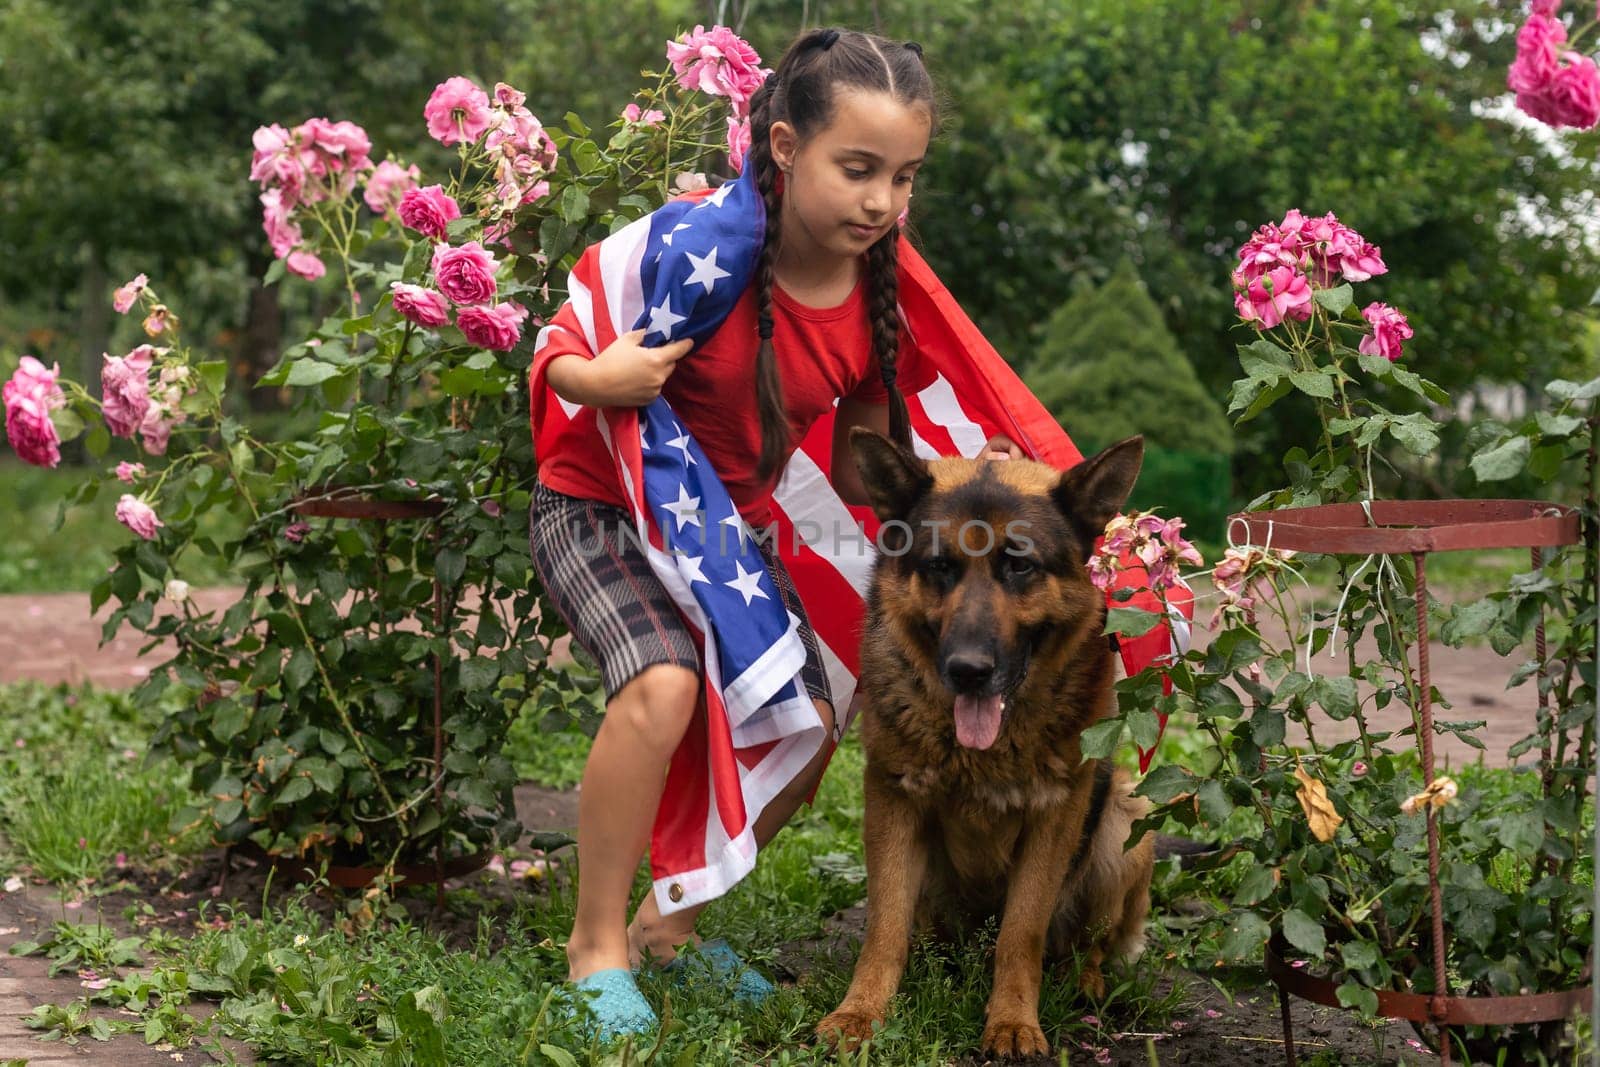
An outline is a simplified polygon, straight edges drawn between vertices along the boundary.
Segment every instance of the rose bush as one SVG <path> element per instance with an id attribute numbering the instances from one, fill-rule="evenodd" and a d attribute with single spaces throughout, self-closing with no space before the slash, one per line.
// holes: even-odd
<path id="1" fill-rule="evenodd" d="M 188 699 L 157 733 L 156 746 L 188 766 L 200 804 L 180 819 L 207 825 L 218 842 L 252 841 L 270 853 L 315 858 L 405 861 L 497 843 L 519 832 L 510 793 L 516 775 L 500 751 L 509 720 L 530 701 L 541 716 L 586 697 L 594 682 L 547 670 L 550 647 L 564 627 L 542 601 L 528 561 L 527 512 L 535 471 L 525 385 L 535 331 L 566 295 L 556 287 L 582 248 L 688 187 L 704 186 L 703 164 L 723 152 L 723 121 L 742 119 L 758 61 L 745 44 L 721 27 L 684 36 L 672 51 L 694 50 L 681 79 L 664 69 L 604 134 L 571 115 L 550 129 L 526 108 L 523 94 L 503 82 L 489 92 L 463 76 L 443 81 L 421 109 L 428 136 L 457 151 L 450 174 L 434 176 L 400 158 L 374 159 L 372 141 L 358 124 L 318 117 L 256 131 L 250 168 L 274 257 L 269 283 L 315 284 L 337 304 L 259 383 L 289 389 L 316 415 L 316 431 L 301 440 L 268 442 L 222 409 L 227 367 L 186 342 L 179 318 L 142 274 L 111 295 L 116 312 L 141 315 L 150 343 L 106 359 L 99 399 L 29 356 L 4 387 L 7 438 L 23 460 L 50 467 L 60 462 L 60 443 L 81 436 L 98 468 L 71 494 L 70 503 L 89 507 L 115 478 L 115 515 L 133 534 L 91 596 L 95 610 L 113 601 L 105 635 L 127 626 L 176 649 L 138 690 L 141 700 L 175 689 Z M 182 565 L 195 554 L 219 560 L 244 588 L 226 610 L 201 612 L 188 596 Z M 244 533 L 224 542 L 202 534 L 202 516 L 226 510 Z M 432 723 L 435 703 L 443 710 L 442 758 L 436 769 Z"/>
<path id="2" fill-rule="evenodd" d="M 1565 989 L 1579 983 L 1590 943 L 1592 865 L 1583 797 L 1594 768 L 1595 648 L 1597 382 L 1551 382 L 1552 407 L 1515 428 L 1484 426 L 1473 468 L 1484 483 L 1531 471 L 1556 496 L 1571 488 L 1551 483 L 1571 457 L 1586 456 L 1583 544 L 1545 553 L 1541 564 L 1487 599 L 1439 612 L 1445 642 L 1483 641 L 1504 657 L 1512 683 L 1534 682 L 1543 699 L 1527 698 L 1531 732 L 1507 754 L 1513 760 L 1540 747 L 1537 784 L 1492 799 L 1442 776 L 1425 789 L 1419 755 L 1416 578 L 1409 556 L 1332 556 L 1332 603 L 1314 608 L 1295 593 L 1303 571 L 1321 558 L 1246 542 L 1232 546 L 1210 574 L 1216 598 L 1211 643 L 1170 666 L 1171 694 L 1153 670 L 1119 684 L 1121 714 L 1085 733 L 1085 752 L 1110 754 L 1126 733 L 1149 746 L 1165 713 L 1186 717 L 1211 740 L 1200 764 L 1157 766 L 1138 788 L 1158 806 L 1151 820 L 1234 842 L 1221 883 L 1233 886 L 1233 908 L 1201 932 L 1223 958 L 1257 959 L 1270 934 L 1279 933 L 1302 967 L 1334 979 L 1341 1002 L 1374 1014 L 1379 990 L 1434 992 L 1426 818 L 1433 811 L 1438 823 L 1451 992 L 1485 995 Z M 1425 462 L 1436 444 L 1446 394 L 1407 367 L 1412 329 L 1403 313 L 1376 301 L 1357 312 L 1352 285 L 1387 272 L 1380 252 L 1330 214 L 1314 220 L 1292 210 L 1280 224 L 1263 226 L 1240 249 L 1233 277 L 1239 318 L 1256 336 L 1238 349 L 1243 375 L 1234 385 L 1231 409 L 1243 422 L 1295 391 L 1314 404 L 1318 441 L 1285 456 L 1289 484 L 1251 505 L 1278 508 L 1375 499 L 1375 467 L 1394 463 L 1385 445 Z M 1521 1054 L 1553 1056 L 1564 1028 L 1559 1022 L 1492 1034 L 1456 1032 L 1452 1039 Z M 1434 720 L 1434 729 L 1482 749 L 1474 722 Z M 1150 613 L 1116 619 L 1110 629 L 1131 635 L 1171 621 Z M 1392 705 L 1409 710 L 1401 730 L 1375 730 L 1368 717 Z M 1318 737 L 1328 720 L 1353 723 L 1356 737 L 1332 743 Z M 1530 641 L 1539 617 L 1550 619 L 1549 645 Z M 1357 652 L 1364 635 L 1377 655 Z M 1199 874 L 1213 890 L 1219 875 Z M 1431 695 L 1442 713 L 1447 695 Z"/>

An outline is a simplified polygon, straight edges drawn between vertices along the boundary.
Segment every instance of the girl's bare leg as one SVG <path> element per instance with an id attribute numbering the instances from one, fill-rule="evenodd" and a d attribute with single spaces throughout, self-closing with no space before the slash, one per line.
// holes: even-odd
<path id="1" fill-rule="evenodd" d="M 707 905 L 697 905 L 666 916 L 660 915 L 654 892 L 646 894 L 627 929 L 627 948 L 631 966 L 638 966 L 646 952 L 659 964 L 675 958 L 677 946 L 698 942 L 695 926 L 697 918 Z M 812 793 L 821 777 L 832 751 L 830 742 L 813 759 L 799 776 L 770 803 L 756 822 L 754 833 L 758 848 L 764 848 Z M 828 735 L 832 733 L 834 718 L 832 705 L 819 700 L 814 702 Z"/>
<path id="2" fill-rule="evenodd" d="M 580 864 L 577 911 L 567 950 L 570 980 L 579 980 L 599 970 L 630 966 L 627 910 L 634 876 L 646 848 L 671 757 L 693 717 L 703 684 L 695 671 L 661 663 L 645 669 L 611 698 L 585 768 L 579 802 L 578 851 Z"/>

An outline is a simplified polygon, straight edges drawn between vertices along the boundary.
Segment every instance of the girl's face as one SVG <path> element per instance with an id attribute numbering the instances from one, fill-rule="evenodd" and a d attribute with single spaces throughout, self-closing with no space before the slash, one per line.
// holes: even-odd
<path id="1" fill-rule="evenodd" d="M 770 131 L 773 159 L 785 173 L 782 226 L 783 253 L 787 256 L 843 259 L 857 257 L 892 229 L 911 198 L 913 179 L 926 154 L 931 131 L 931 118 L 926 108 L 901 103 L 885 92 L 840 90 L 835 95 L 832 122 L 801 143 L 787 122 L 775 123 Z"/>

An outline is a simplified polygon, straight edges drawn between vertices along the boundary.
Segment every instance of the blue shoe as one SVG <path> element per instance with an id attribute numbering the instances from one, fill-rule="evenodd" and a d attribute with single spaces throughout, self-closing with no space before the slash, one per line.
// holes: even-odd
<path id="1" fill-rule="evenodd" d="M 571 987 L 581 994 L 590 993 L 595 995 L 584 998 L 593 1026 L 593 1033 L 603 1042 L 627 1036 L 643 1034 L 654 1030 L 658 1023 L 657 1016 L 635 984 L 632 972 L 625 968 L 612 968 L 598 971 L 573 983 Z"/>
<path id="2" fill-rule="evenodd" d="M 729 989 L 735 1001 L 749 1007 L 756 1007 L 766 1001 L 777 989 L 773 984 L 743 961 L 725 940 L 713 939 L 687 949 L 662 968 L 679 983 L 715 983 Z"/>

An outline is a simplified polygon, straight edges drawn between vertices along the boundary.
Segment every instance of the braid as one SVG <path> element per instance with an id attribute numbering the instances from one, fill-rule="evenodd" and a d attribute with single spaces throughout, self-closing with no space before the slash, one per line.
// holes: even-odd
<path id="1" fill-rule="evenodd" d="M 896 228 L 872 245 L 868 252 L 868 267 L 871 279 L 870 310 L 873 351 L 879 362 L 881 377 L 890 398 L 890 438 L 908 450 L 911 446 L 911 439 L 908 409 L 903 395 L 897 387 L 897 362 L 900 325 L 897 306 L 898 288 L 898 248 L 899 234 Z"/>
<path id="2" fill-rule="evenodd" d="M 755 278 L 755 291 L 759 341 L 756 363 L 756 400 L 761 429 L 761 451 L 757 468 L 758 477 L 764 481 L 774 473 L 786 457 L 789 446 L 789 426 L 783 398 L 783 386 L 772 341 L 773 331 L 772 291 L 775 263 L 781 231 L 781 207 L 776 188 L 776 166 L 771 154 L 770 137 L 772 105 L 776 76 L 770 76 L 751 99 L 751 145 L 749 156 L 766 209 L 765 235 Z"/>

